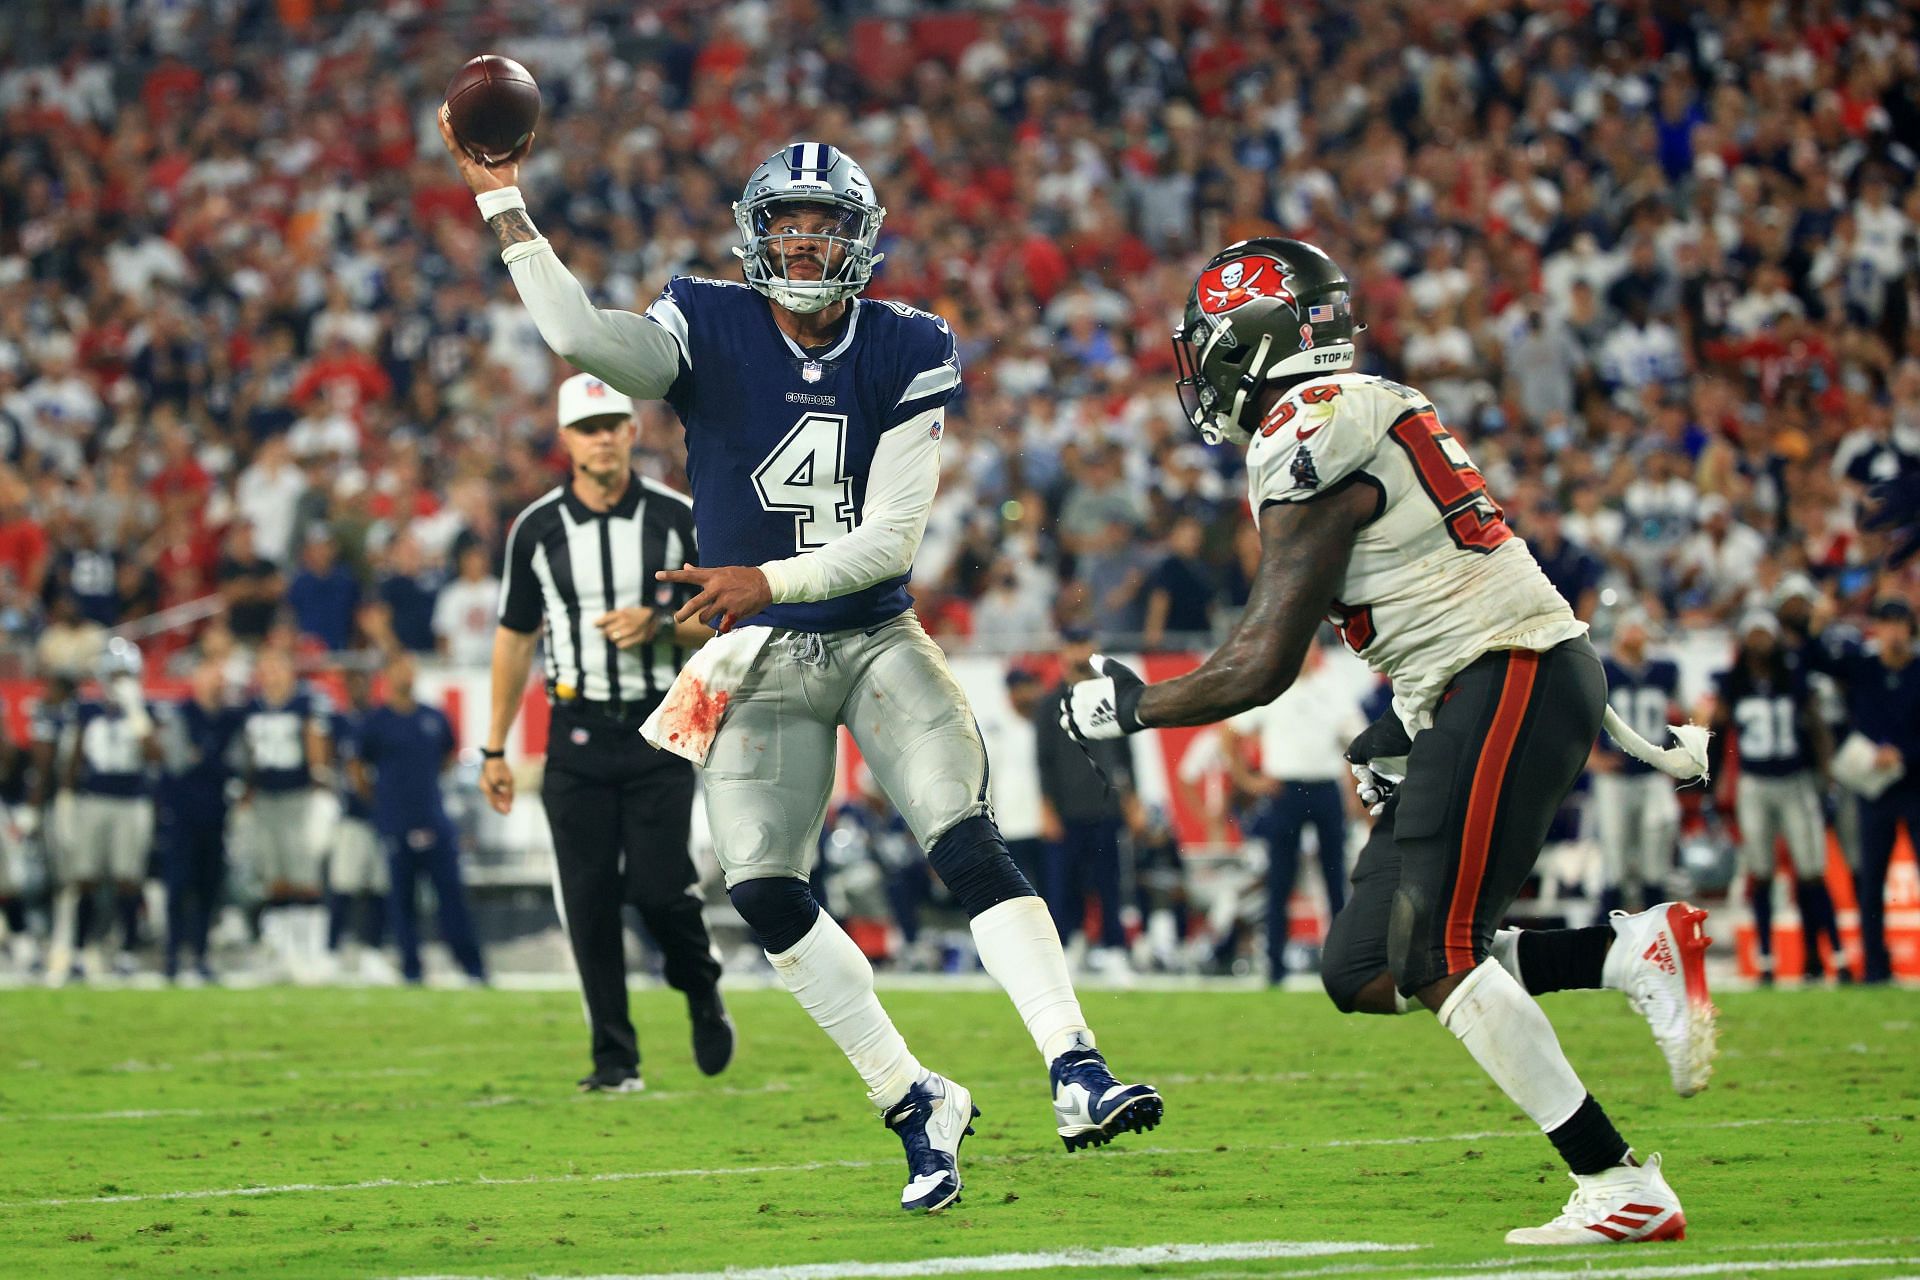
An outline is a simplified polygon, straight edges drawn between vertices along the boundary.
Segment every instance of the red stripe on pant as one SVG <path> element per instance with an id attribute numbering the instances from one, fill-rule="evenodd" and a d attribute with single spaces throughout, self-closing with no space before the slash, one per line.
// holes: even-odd
<path id="1" fill-rule="evenodd" d="M 1478 896 L 1484 878 L 1503 782 L 1537 675 L 1539 653 L 1514 649 L 1509 655 L 1505 677 L 1491 725 L 1472 781 L 1454 893 L 1449 909 L 1445 937 L 1445 954 L 1449 974 L 1466 972 L 1474 966 L 1474 917 Z"/>

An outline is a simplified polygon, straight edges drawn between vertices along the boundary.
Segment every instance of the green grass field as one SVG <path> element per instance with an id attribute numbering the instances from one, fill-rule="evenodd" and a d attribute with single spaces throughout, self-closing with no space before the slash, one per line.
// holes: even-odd
<path id="1" fill-rule="evenodd" d="M 679 998 L 667 991 L 636 994 L 650 1093 L 616 1098 L 575 1095 L 585 1037 L 572 996 L 491 991 L 0 991 L 0 1277 L 193 1276 L 638 1275 L 817 1265 L 785 1276 L 987 1274 L 1015 1271 L 1176 1276 L 1737 1276 L 1782 1271 L 1824 1276 L 1920 1275 L 1920 997 L 1903 991 L 1763 992 L 1723 999 L 1724 1052 L 1713 1088 L 1691 1101 L 1674 1098 L 1645 1027 L 1617 997 L 1598 992 L 1547 999 L 1576 1067 L 1641 1151 L 1662 1150 L 1691 1222 L 1686 1243 L 1566 1252 L 1507 1249 L 1503 1231 L 1553 1216 L 1569 1186 L 1549 1148 L 1429 1017 L 1342 1019 L 1316 996 L 1257 992 L 1089 992 L 1088 1011 L 1121 1072 L 1161 1084 L 1170 1113 L 1160 1130 L 1070 1157 L 1053 1134 L 1044 1073 L 1010 1009 L 997 993 L 898 991 L 885 998 L 923 1061 L 968 1083 L 985 1114 L 963 1154 L 964 1202 L 938 1218 L 911 1219 L 896 1208 L 903 1169 L 896 1140 L 871 1116 L 854 1075 L 783 991 L 744 991 L 733 998 L 742 1049 L 730 1073 L 710 1082 L 691 1068 Z M 1065 1252 L 1179 1244 L 1224 1246 L 1144 1263 L 1145 1255 Z"/>

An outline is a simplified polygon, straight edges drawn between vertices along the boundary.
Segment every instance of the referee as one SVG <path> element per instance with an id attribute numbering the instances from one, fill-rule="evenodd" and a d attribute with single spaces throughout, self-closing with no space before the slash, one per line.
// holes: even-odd
<path id="1" fill-rule="evenodd" d="M 688 842 L 695 776 L 690 762 L 647 745 L 638 732 L 679 671 L 681 647 L 696 647 L 712 634 L 704 626 L 674 623 L 675 589 L 655 586 L 654 572 L 698 562 L 689 499 L 633 473 L 630 456 L 637 436 L 630 398 L 584 373 L 563 382 L 558 399 L 559 436 L 571 462 L 571 481 L 528 505 L 509 528 L 492 662 L 492 708 L 482 778 L 490 805 L 504 815 L 512 805 L 515 784 L 502 752 L 522 696 L 538 634 L 545 623 L 546 684 L 553 710 L 542 796 L 556 852 L 557 900 L 582 982 L 595 1069 L 578 1083 L 583 1091 L 640 1091 L 638 1041 L 627 1011 L 622 906 L 633 903 L 665 959 L 665 980 L 688 998 L 695 1063 L 709 1076 L 725 1070 L 735 1038 L 718 989 L 720 970 L 705 927 Z"/>

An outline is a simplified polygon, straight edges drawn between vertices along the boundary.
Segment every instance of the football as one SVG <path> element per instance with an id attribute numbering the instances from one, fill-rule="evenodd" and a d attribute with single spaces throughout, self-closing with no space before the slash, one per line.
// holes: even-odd
<path id="1" fill-rule="evenodd" d="M 541 97 L 536 81 L 522 64 L 496 54 L 484 54 L 467 61 L 450 80 L 445 97 L 454 134 L 476 159 L 488 164 L 504 160 L 531 137 L 540 115 Z"/>

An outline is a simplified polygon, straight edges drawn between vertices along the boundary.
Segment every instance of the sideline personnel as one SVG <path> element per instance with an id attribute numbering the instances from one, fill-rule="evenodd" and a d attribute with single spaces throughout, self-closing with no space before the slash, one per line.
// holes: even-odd
<path id="1" fill-rule="evenodd" d="M 529 505 L 509 529 L 492 663 L 492 711 L 482 775 L 488 801 L 501 814 L 512 807 L 514 779 L 503 757 L 543 621 L 546 629 L 546 682 L 553 711 L 542 796 L 555 848 L 558 903 L 580 975 L 592 1037 L 593 1072 L 579 1082 L 582 1090 L 628 1092 L 642 1089 L 637 1038 L 628 1015 L 622 909 L 631 902 L 663 954 L 666 981 L 688 997 L 696 1064 L 709 1076 L 725 1070 L 735 1038 L 718 989 L 720 970 L 706 930 L 688 843 L 695 774 L 690 762 L 647 745 L 638 732 L 680 671 L 680 648 L 696 647 L 713 633 L 700 624 L 675 624 L 672 613 L 687 592 L 653 585 L 655 572 L 697 562 L 690 500 L 630 470 L 636 435 L 630 398 L 584 373 L 561 384 L 558 406 L 559 433 L 572 465 L 572 479 Z"/>

